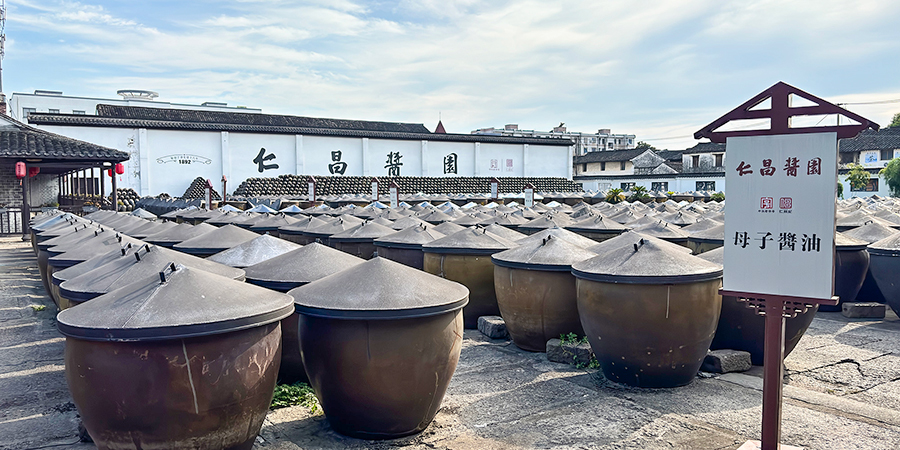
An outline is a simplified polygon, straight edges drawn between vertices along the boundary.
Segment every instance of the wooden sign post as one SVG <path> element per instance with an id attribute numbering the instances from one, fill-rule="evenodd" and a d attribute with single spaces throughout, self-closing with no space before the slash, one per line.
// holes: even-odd
<path id="1" fill-rule="evenodd" d="M 535 188 L 531 183 L 527 183 L 524 187 L 523 194 L 524 192 L 524 206 L 530 208 L 534 208 L 534 192 Z"/>
<path id="2" fill-rule="evenodd" d="M 379 182 L 377 177 L 373 177 L 372 180 L 371 184 L 372 192 L 372 199 L 373 203 L 378 201 L 378 194 L 379 196 L 378 188 Z"/>
<path id="3" fill-rule="evenodd" d="M 722 295 L 740 298 L 765 318 L 764 375 L 761 450 L 776 450 L 780 448 L 785 320 L 819 304 L 836 305 L 839 299 L 833 295 L 833 281 L 838 139 L 853 137 L 866 128 L 878 129 L 878 125 L 828 102 L 789 85 L 780 82 L 693 134 L 696 139 L 705 137 L 716 143 L 726 143 L 726 183 L 728 190 L 728 209 L 725 224 L 724 273 Z M 791 116 L 842 114 L 858 123 L 851 125 L 805 127 L 790 127 Z M 717 131 L 731 120 L 770 119 L 769 130 Z M 816 106 L 790 107 L 790 96 L 802 97 Z M 769 100 L 770 107 L 761 107 Z"/>
<path id="4" fill-rule="evenodd" d="M 309 176 L 308 181 L 308 192 L 309 202 L 314 206 L 316 199 L 316 181 L 313 176 Z"/>
<path id="5" fill-rule="evenodd" d="M 399 186 L 392 180 L 389 187 L 390 199 L 390 207 L 395 208 L 399 207 Z"/>

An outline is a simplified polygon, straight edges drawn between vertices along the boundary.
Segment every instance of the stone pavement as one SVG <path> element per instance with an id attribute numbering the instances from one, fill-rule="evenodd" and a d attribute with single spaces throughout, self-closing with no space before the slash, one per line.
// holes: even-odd
<path id="1" fill-rule="evenodd" d="M 713 378 L 700 378 L 683 388 L 654 390 L 630 388 L 605 381 L 601 373 L 547 361 L 544 354 L 521 351 L 508 340 L 492 340 L 471 329 L 466 332 L 460 362 L 441 409 L 432 425 L 419 435 L 388 441 L 365 441 L 339 436 L 331 430 L 320 410 L 314 414 L 300 406 L 270 412 L 254 450 L 274 450 L 408 447 L 412 449 L 516 449 L 521 448 L 582 449 L 735 449 L 748 439 L 759 439 L 762 379 L 759 366 L 744 374 L 728 374 Z M 819 313 L 795 351 L 787 359 L 783 443 L 811 449 L 900 449 L 900 321 L 891 311 L 885 320 L 846 319 L 838 313 Z M 43 292 L 30 245 L 10 238 L 0 240 L 0 449 L 94 449 L 94 445 L 77 443 L 77 415 L 66 387 L 63 356 L 64 340 L 56 329 L 53 303 Z M 37 312 L 31 305 L 46 305 L 46 309 Z"/>

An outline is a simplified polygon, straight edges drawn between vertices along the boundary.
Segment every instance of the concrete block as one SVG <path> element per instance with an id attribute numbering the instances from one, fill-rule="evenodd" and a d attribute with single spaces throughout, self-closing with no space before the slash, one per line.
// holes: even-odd
<path id="1" fill-rule="evenodd" d="M 486 336 L 492 339 L 508 339 L 509 335 L 504 320 L 499 316 L 483 316 L 478 318 L 478 330 Z"/>
<path id="2" fill-rule="evenodd" d="M 842 303 L 842 315 L 848 318 L 874 318 L 881 319 L 885 318 L 886 310 L 886 305 L 884 304 L 872 302 L 866 302 L 862 303 Z"/>
<path id="3" fill-rule="evenodd" d="M 747 371 L 752 367 L 751 356 L 749 352 L 728 349 L 709 351 L 702 365 L 700 370 L 705 372 L 718 373 L 741 372 Z"/>
<path id="4" fill-rule="evenodd" d="M 548 341 L 546 348 L 547 359 L 552 362 L 565 363 L 565 364 L 586 366 L 590 364 L 593 353 L 589 343 L 568 343 L 563 344 L 560 339 L 553 338 Z"/>

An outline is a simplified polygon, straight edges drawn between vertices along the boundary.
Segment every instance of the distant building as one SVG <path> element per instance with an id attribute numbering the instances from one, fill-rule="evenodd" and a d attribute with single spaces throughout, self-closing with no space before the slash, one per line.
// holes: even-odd
<path id="1" fill-rule="evenodd" d="M 531 130 L 519 129 L 518 124 L 508 124 L 501 128 L 482 128 L 471 132 L 471 134 L 546 138 L 561 138 L 572 139 L 576 144 L 575 155 L 584 155 L 588 153 L 601 151 L 634 149 L 636 145 L 635 134 L 612 134 L 610 129 L 599 129 L 597 133 L 569 132 L 562 122 L 559 127 L 554 127 L 552 131 L 546 132 Z"/>
<path id="2" fill-rule="evenodd" d="M 900 157 L 900 128 L 886 128 L 876 131 L 866 129 L 853 139 L 841 139 L 839 146 L 839 162 L 838 166 L 839 180 L 844 186 L 844 197 L 876 195 L 883 196 L 888 196 L 890 191 L 884 180 L 879 177 L 878 173 L 883 168 L 894 158 Z M 860 190 L 854 190 L 846 180 L 850 165 L 855 163 L 862 165 L 870 174 L 869 182 L 866 187 Z"/>
<path id="3" fill-rule="evenodd" d="M 246 113 L 261 113 L 262 109 L 239 106 L 229 106 L 225 103 L 219 102 L 205 102 L 199 105 L 165 102 L 156 100 L 158 93 L 145 90 L 120 90 L 116 92 L 122 98 L 100 98 L 63 95 L 62 91 L 42 90 L 35 90 L 33 94 L 21 93 L 13 93 L 9 102 L 9 116 L 25 122 L 29 114 L 35 112 L 57 114 L 94 115 L 98 104 L 103 104 L 119 106 L 129 106 L 206 111 L 234 111 Z"/>

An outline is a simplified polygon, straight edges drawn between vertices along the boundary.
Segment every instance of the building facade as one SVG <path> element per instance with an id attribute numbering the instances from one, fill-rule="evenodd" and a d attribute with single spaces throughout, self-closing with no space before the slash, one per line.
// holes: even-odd
<path id="1" fill-rule="evenodd" d="M 569 138 L 554 139 L 506 136 L 432 133 L 421 124 L 377 122 L 263 114 L 259 112 L 179 109 L 112 105 L 99 103 L 92 114 L 34 112 L 29 114 L 27 122 L 41 129 L 127 152 L 132 157 L 126 162 L 125 173 L 116 178 L 120 187 L 130 187 L 143 196 L 163 193 L 179 197 L 196 177 L 204 177 L 216 183 L 224 176 L 232 190 L 249 177 L 276 177 L 285 174 L 334 176 L 350 175 L 365 176 L 491 177 L 556 177 L 572 179 L 574 142 Z"/>
<path id="2" fill-rule="evenodd" d="M 599 129 L 597 133 L 568 132 L 563 123 L 548 132 L 520 129 L 517 124 L 508 124 L 501 128 L 482 128 L 471 132 L 471 134 L 500 136 L 547 138 L 551 139 L 555 138 L 572 139 L 575 143 L 575 155 L 578 156 L 593 152 L 615 150 L 635 149 L 636 145 L 635 134 L 612 134 L 610 129 Z"/>

